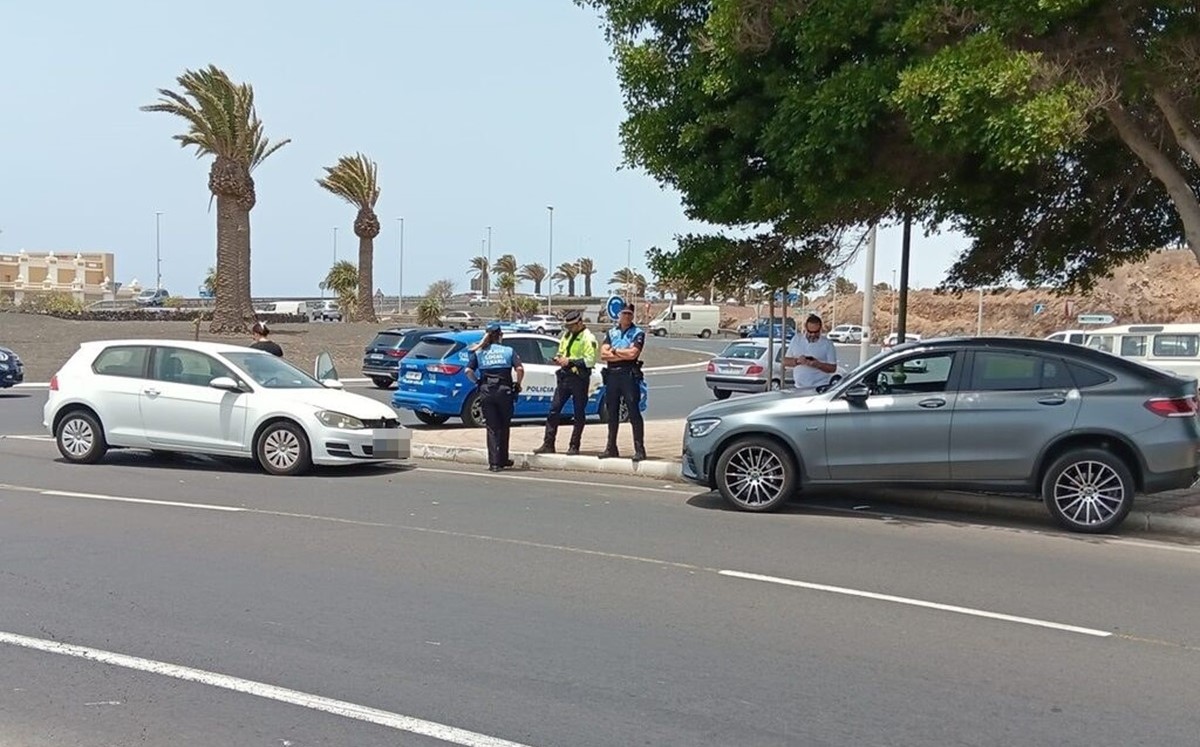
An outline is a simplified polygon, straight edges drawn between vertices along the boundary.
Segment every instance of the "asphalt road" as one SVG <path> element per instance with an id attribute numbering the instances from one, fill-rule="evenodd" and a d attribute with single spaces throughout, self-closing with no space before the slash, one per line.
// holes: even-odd
<path id="1" fill-rule="evenodd" d="M 489 745 L 678 745 L 1195 745 L 1200 728 L 1200 640 L 1197 548 L 1151 542 L 1083 538 L 1013 526 L 955 524 L 803 505 L 766 517 L 729 511 L 710 495 L 633 480 L 478 473 L 462 466 L 326 471 L 302 479 L 269 478 L 247 467 L 122 453 L 97 466 L 63 466 L 49 441 L 3 439 L 0 453 L 0 742 L 24 745 Z"/>

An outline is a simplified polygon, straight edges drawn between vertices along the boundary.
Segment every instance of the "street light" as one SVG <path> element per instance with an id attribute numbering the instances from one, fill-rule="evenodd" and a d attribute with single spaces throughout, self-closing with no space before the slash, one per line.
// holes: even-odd
<path id="1" fill-rule="evenodd" d="M 338 260 L 337 247 L 337 233 L 338 229 L 335 225 L 333 228 L 333 261 L 336 266 Z"/>
<path id="2" fill-rule="evenodd" d="M 156 290 L 161 290 L 162 286 L 161 277 L 161 260 L 160 237 L 160 219 L 162 211 L 155 211 L 156 239 Z"/>
<path id="3" fill-rule="evenodd" d="M 403 292 L 404 286 L 403 282 L 404 262 L 404 217 L 398 217 L 397 220 L 399 224 L 399 279 L 398 302 L 398 314 L 403 314 Z"/>
<path id="4" fill-rule="evenodd" d="M 547 206 L 549 217 L 549 269 L 552 274 L 554 265 L 553 260 L 553 224 L 554 206 Z M 547 294 L 547 313 L 552 314 L 553 283 L 552 282 Z"/>

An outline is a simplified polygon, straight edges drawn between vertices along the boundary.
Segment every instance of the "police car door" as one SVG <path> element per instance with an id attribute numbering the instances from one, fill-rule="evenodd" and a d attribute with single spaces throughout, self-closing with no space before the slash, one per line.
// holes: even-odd
<path id="1" fill-rule="evenodd" d="M 512 336 L 504 339 L 503 344 L 510 345 L 520 359 L 524 368 L 522 391 L 515 404 L 514 418 L 542 418 L 548 414 L 556 383 L 555 372 L 556 367 L 544 358 L 537 338 Z"/>

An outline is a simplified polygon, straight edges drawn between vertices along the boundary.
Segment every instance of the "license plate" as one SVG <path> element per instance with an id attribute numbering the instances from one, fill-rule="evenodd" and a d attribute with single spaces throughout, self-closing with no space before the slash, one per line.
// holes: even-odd
<path id="1" fill-rule="evenodd" d="M 386 357 L 382 354 L 371 354 L 370 353 L 369 358 L 373 360 L 380 360 Z"/>
<path id="2" fill-rule="evenodd" d="M 422 375 L 420 371 L 409 371 L 404 373 L 404 380 L 410 382 L 418 382 L 422 379 Z"/>
<path id="3" fill-rule="evenodd" d="M 732 366 L 723 366 L 719 368 L 719 373 L 736 373 L 740 370 Z"/>
<path id="4" fill-rule="evenodd" d="M 411 434 L 405 430 L 382 429 L 373 431 L 372 446 L 372 457 L 379 459 L 409 459 L 411 448 Z"/>

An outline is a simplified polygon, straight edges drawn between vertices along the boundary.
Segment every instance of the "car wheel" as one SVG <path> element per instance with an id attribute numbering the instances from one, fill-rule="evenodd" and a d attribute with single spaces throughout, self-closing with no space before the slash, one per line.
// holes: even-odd
<path id="1" fill-rule="evenodd" d="M 709 339 L 712 334 L 711 330 L 705 329 L 701 331 L 699 337 L 702 339 Z"/>
<path id="2" fill-rule="evenodd" d="M 1092 448 L 1072 451 L 1056 459 L 1045 474 L 1041 487 L 1042 497 L 1050 513 L 1057 523 L 1070 531 L 1088 533 L 1104 533 L 1118 526 L 1129 513 L 1134 499 L 1135 483 L 1129 468 L 1122 460 L 1104 449 Z"/>
<path id="3" fill-rule="evenodd" d="M 312 466 L 311 449 L 306 435 L 301 427 L 291 421 L 280 421 L 270 424 L 260 433 L 255 446 L 255 452 L 258 462 L 266 472 L 275 475 L 289 476 L 303 474 Z"/>
<path id="4" fill-rule="evenodd" d="M 797 484 L 797 469 L 792 455 L 782 446 L 771 439 L 760 437 L 750 437 L 736 441 L 724 450 L 717 462 L 715 480 L 719 492 L 732 505 L 740 510 L 762 512 L 773 510 L 794 494 Z"/>
<path id="5" fill-rule="evenodd" d="M 481 394 L 476 390 L 469 396 L 464 404 L 461 416 L 463 423 L 468 427 L 482 427 L 486 425 L 486 419 L 483 412 Z"/>
<path id="6" fill-rule="evenodd" d="M 96 463 L 102 459 L 108 448 L 101 425 L 96 417 L 86 410 L 73 410 L 61 419 L 56 430 L 56 443 L 61 455 L 69 462 L 88 464 Z"/>
<path id="7" fill-rule="evenodd" d="M 440 425 L 446 423 L 449 419 L 448 415 L 418 411 L 414 413 L 418 420 L 423 423 L 429 425 Z"/>
<path id="8" fill-rule="evenodd" d="M 769 389 L 772 391 L 780 391 L 782 388 L 782 382 L 776 379 L 771 381 Z"/>
<path id="9" fill-rule="evenodd" d="M 546 332 L 544 327 L 538 327 L 535 331 L 539 334 L 545 334 Z"/>
<path id="10" fill-rule="evenodd" d="M 718 400 L 726 400 L 731 396 L 732 392 L 728 390 L 718 389 L 714 389 L 712 390 L 714 397 Z"/>
<path id="11" fill-rule="evenodd" d="M 390 389 L 394 382 L 393 378 L 376 376 L 370 378 L 375 387 L 382 389 Z"/>
<path id="12" fill-rule="evenodd" d="M 654 336 L 659 337 L 664 337 L 668 334 L 666 330 L 660 328 L 653 331 Z"/>

